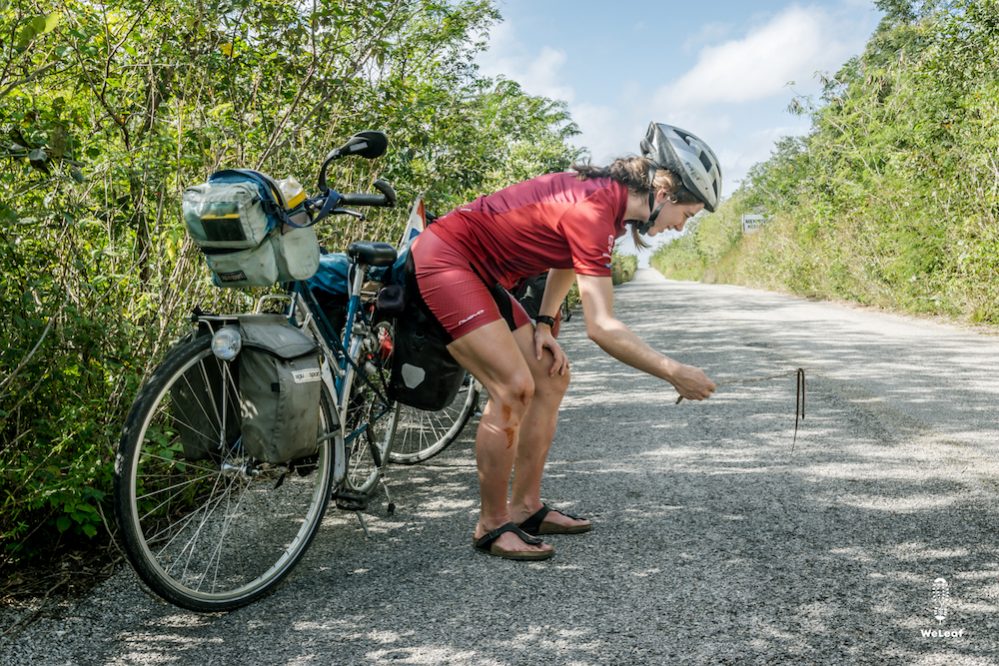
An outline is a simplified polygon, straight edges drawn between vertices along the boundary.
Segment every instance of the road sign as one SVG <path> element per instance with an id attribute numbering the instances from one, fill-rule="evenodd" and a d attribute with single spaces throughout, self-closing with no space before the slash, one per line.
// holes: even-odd
<path id="1" fill-rule="evenodd" d="M 763 224 L 767 222 L 767 218 L 765 216 L 758 214 L 744 214 L 742 217 L 742 225 L 743 233 L 751 233 L 757 231 Z"/>

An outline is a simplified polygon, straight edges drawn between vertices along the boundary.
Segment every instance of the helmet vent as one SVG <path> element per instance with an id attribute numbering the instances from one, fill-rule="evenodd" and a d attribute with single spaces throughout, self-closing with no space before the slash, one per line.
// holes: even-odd
<path id="1" fill-rule="evenodd" d="M 708 156 L 705 152 L 701 151 L 699 154 L 699 159 L 706 171 L 710 172 L 712 168 L 713 164 Z"/>

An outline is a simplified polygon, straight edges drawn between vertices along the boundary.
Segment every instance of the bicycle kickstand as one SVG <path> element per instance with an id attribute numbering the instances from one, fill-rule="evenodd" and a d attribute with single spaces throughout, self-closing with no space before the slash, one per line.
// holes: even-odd
<path id="1" fill-rule="evenodd" d="M 380 478 L 380 483 L 385 493 L 387 504 L 386 511 L 389 516 L 394 515 L 396 509 L 396 505 L 392 499 L 392 496 L 387 483 L 386 482 L 384 476 Z"/>
<path id="2" fill-rule="evenodd" d="M 359 511 L 354 512 L 358 519 L 363 531 L 365 535 L 365 539 L 370 538 L 370 534 L 367 527 L 363 512 Z"/>

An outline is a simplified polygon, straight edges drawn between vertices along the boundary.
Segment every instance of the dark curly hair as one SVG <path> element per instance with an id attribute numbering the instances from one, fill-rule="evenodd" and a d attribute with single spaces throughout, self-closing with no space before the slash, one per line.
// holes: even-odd
<path id="1" fill-rule="evenodd" d="M 572 164 L 572 168 L 581 180 L 596 178 L 609 178 L 626 186 L 631 192 L 644 195 L 650 192 L 648 171 L 652 163 L 647 158 L 634 156 L 615 159 L 609 166 L 598 167 L 587 163 Z M 656 191 L 662 190 L 670 194 L 677 203 L 697 203 L 701 201 L 694 194 L 685 188 L 679 175 L 672 171 L 664 169 L 657 169 L 652 184 Z M 648 248 L 649 244 L 642 239 L 634 224 L 631 224 L 631 235 L 635 246 L 641 248 Z"/>

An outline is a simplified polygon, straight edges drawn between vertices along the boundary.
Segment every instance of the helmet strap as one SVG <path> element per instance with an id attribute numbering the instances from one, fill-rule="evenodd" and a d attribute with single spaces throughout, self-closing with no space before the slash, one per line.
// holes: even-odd
<path id="1" fill-rule="evenodd" d="M 662 203 L 657 206 L 655 204 L 655 191 L 650 189 L 649 196 L 649 201 L 650 215 L 646 222 L 636 223 L 636 227 L 639 232 L 644 235 L 652 228 L 662 209 L 667 201 L 675 203 L 675 197 L 667 197 Z"/>

